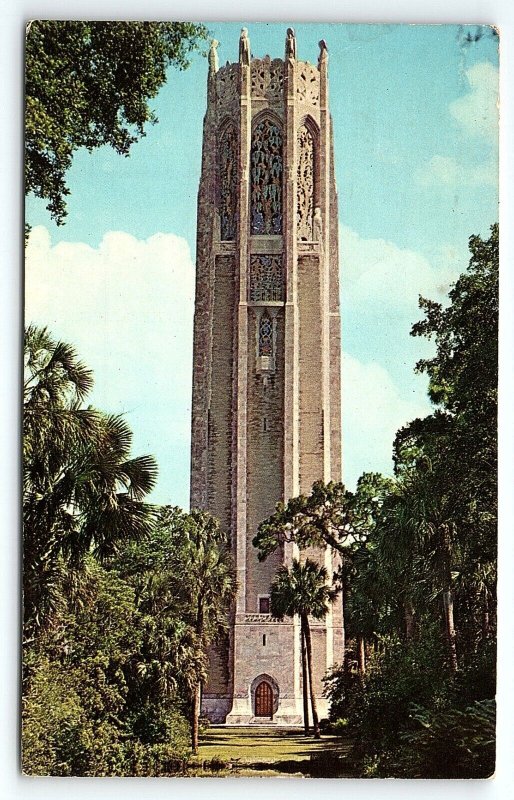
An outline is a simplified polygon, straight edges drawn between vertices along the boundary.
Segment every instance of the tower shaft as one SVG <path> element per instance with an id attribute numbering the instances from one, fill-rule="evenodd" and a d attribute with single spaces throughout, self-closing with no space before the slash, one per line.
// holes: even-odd
<path id="1" fill-rule="evenodd" d="M 238 588 L 228 647 L 212 652 L 209 682 L 204 695 L 204 709 L 213 720 L 245 723 L 271 715 L 277 722 L 292 723 L 301 721 L 300 639 L 297 620 L 275 622 L 269 614 L 269 586 L 279 565 L 291 562 L 296 547 L 290 543 L 260 564 L 252 544 L 259 523 L 273 512 L 277 502 L 310 491 L 314 480 L 341 480 L 340 318 L 337 237 L 337 199 L 334 176 L 331 122 L 328 106 L 327 52 L 323 42 L 317 67 L 296 59 L 296 40 L 288 30 L 285 59 L 250 59 L 247 35 L 241 33 L 239 62 L 218 69 L 215 47 L 211 47 L 198 208 L 197 265 L 194 340 L 191 488 L 191 506 L 210 510 L 230 533 L 237 574 Z M 316 693 L 321 697 L 321 679 L 341 644 L 341 617 L 335 606 L 324 621 L 313 624 Z M 332 571 L 334 559 L 328 549 L 308 553 Z"/>

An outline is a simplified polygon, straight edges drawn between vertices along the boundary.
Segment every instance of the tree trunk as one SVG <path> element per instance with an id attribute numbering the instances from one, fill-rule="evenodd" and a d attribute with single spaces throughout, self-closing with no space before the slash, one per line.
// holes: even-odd
<path id="1" fill-rule="evenodd" d="M 404 599 L 403 609 L 404 609 L 405 634 L 407 641 L 411 641 L 413 639 L 415 631 L 415 611 L 411 596 Z"/>
<path id="2" fill-rule="evenodd" d="M 446 634 L 448 645 L 450 667 L 451 673 L 456 673 L 458 668 L 456 641 L 456 632 L 454 624 L 454 614 L 453 595 L 451 590 L 448 586 L 443 593 L 443 603 Z"/>
<path id="3" fill-rule="evenodd" d="M 366 673 L 366 665 L 365 644 L 365 640 L 363 636 L 359 634 L 358 639 L 358 669 L 359 677 L 362 682 Z"/>
<path id="4" fill-rule="evenodd" d="M 312 647 L 311 636 L 308 618 L 306 614 L 302 614 L 301 619 L 302 625 L 304 632 L 306 647 L 307 665 L 312 714 L 314 737 L 317 739 L 321 738 L 320 733 L 316 699 L 313 681 L 312 652 Z"/>
<path id="5" fill-rule="evenodd" d="M 442 528 L 442 567 L 443 589 L 443 611 L 445 628 L 448 647 L 450 669 L 453 674 L 457 673 L 458 665 L 456 642 L 456 632 L 454 622 L 454 605 L 452 588 L 451 583 L 451 545 L 448 527 L 445 524 Z"/>
<path id="6" fill-rule="evenodd" d="M 342 661 L 344 665 L 347 659 L 346 646 L 345 612 L 346 589 L 345 584 L 345 579 L 343 573 L 343 557 L 341 554 L 341 623 L 342 645 Z"/>
<path id="7" fill-rule="evenodd" d="M 201 682 L 199 681 L 196 685 L 194 691 L 192 707 L 192 717 L 191 721 L 192 737 L 192 751 L 194 755 L 198 755 L 199 739 L 199 721 L 201 706 Z"/>
<path id="8" fill-rule="evenodd" d="M 202 685 L 200 679 L 195 686 L 192 707 L 191 731 L 192 745 L 192 751 L 194 755 L 198 754 L 199 740 L 199 719 L 201 711 L 201 701 Z M 201 647 L 202 645 L 204 622 L 203 596 L 201 592 L 197 600 L 196 631 Z"/>
<path id="9" fill-rule="evenodd" d="M 483 595 L 484 597 L 484 602 L 482 614 L 482 636 L 485 640 L 489 635 L 490 625 L 489 601 L 488 596 L 487 589 L 484 589 Z"/>
<path id="10" fill-rule="evenodd" d="M 308 680 L 306 654 L 306 649 L 305 638 L 302 623 L 301 628 L 301 655 L 303 691 L 303 704 L 304 730 L 305 736 L 309 735 L 309 717 L 308 694 L 309 689 Z"/>

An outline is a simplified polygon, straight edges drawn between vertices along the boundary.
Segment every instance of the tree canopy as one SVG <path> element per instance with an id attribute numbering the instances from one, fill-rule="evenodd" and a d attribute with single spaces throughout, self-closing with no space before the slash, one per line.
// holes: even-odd
<path id="1" fill-rule="evenodd" d="M 447 306 L 420 297 L 424 318 L 413 326 L 412 335 L 431 338 L 436 345 L 433 357 L 419 361 L 416 369 L 429 375 L 429 395 L 436 408 L 427 418 L 413 420 L 398 432 L 394 444 L 395 476 L 379 502 L 369 509 L 373 523 L 348 560 L 345 609 L 350 643 L 348 657 L 353 662 L 352 641 L 364 640 L 368 664 L 364 681 L 352 681 L 349 662 L 334 672 L 327 685 L 334 713 L 346 714 L 359 740 L 360 756 L 372 775 L 401 775 L 415 777 L 445 777 L 488 776 L 494 765 L 494 743 L 488 734 L 494 725 L 496 600 L 496 459 L 498 283 L 498 225 L 493 225 L 489 239 L 470 237 L 470 264 L 451 289 Z"/>
<path id="2" fill-rule="evenodd" d="M 69 193 L 65 177 L 75 151 L 82 146 L 90 151 L 103 145 L 108 145 L 121 155 L 128 155 L 132 144 L 145 134 L 145 126 L 158 120 L 147 102 L 155 96 L 166 79 L 166 70 L 170 65 L 182 69 L 188 66 L 191 53 L 200 48 L 207 34 L 204 25 L 182 22 L 135 22 L 43 21 L 37 20 L 28 23 L 26 41 L 26 95 L 25 130 L 26 142 L 25 183 L 26 191 L 48 201 L 48 209 L 58 224 L 62 224 L 66 216 L 66 198 Z"/>
<path id="3" fill-rule="evenodd" d="M 24 520 L 23 766 L 31 774 L 78 775 L 164 775 L 180 771 L 198 742 L 200 689 L 207 676 L 208 647 L 224 634 L 236 584 L 227 535 L 210 515 L 196 510 L 188 514 L 177 508 L 153 506 L 144 499 L 156 481 L 156 465 L 152 456 L 130 457 L 132 433 L 123 418 L 110 416 L 85 405 L 94 377 L 70 344 L 55 340 L 48 330 L 30 326 L 25 337 L 23 514 Z"/>

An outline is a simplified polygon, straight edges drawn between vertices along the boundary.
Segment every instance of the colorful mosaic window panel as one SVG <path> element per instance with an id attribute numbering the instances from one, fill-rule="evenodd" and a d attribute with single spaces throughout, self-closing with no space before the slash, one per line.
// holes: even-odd
<path id="1" fill-rule="evenodd" d="M 282 255 L 252 255 L 250 261 L 250 281 L 249 296 L 250 302 L 258 302 L 283 301 L 283 280 Z"/>
<path id="2" fill-rule="evenodd" d="M 233 127 L 229 126 L 222 134 L 219 149 L 220 195 L 220 217 L 221 239 L 227 241 L 233 241 L 236 235 L 237 215 L 237 137 Z"/>
<path id="3" fill-rule="evenodd" d="M 279 127 L 271 119 L 264 119 L 255 128 L 253 132 L 250 161 L 251 173 L 251 218 L 250 222 L 251 234 L 276 235 L 282 233 L 282 178 L 283 170 L 282 147 L 282 135 Z"/>

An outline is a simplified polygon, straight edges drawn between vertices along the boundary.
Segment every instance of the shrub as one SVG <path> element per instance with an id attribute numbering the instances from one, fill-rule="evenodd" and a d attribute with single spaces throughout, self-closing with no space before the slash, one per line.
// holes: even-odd
<path id="1" fill-rule="evenodd" d="M 487 778 L 493 774 L 495 761 L 495 700 L 484 700 L 475 702 L 464 710 L 453 709 L 433 714 L 422 708 L 416 708 L 412 717 L 417 724 L 416 730 L 403 734 L 403 739 L 407 746 L 403 750 L 401 764 L 410 778 Z"/>
<path id="2" fill-rule="evenodd" d="M 61 776 L 80 775 L 99 775 L 118 774 L 124 759 L 123 747 L 120 741 L 120 731 L 109 719 L 109 714 L 99 722 L 86 708 L 83 697 L 91 693 L 87 683 L 88 676 L 78 669 L 65 668 L 60 664 L 43 659 L 33 676 L 23 704 L 22 751 L 22 765 L 25 774 Z"/>
<path id="3" fill-rule="evenodd" d="M 337 735 L 343 735 L 348 733 L 348 718 L 339 718 L 334 722 L 332 724 L 332 731 Z"/>

